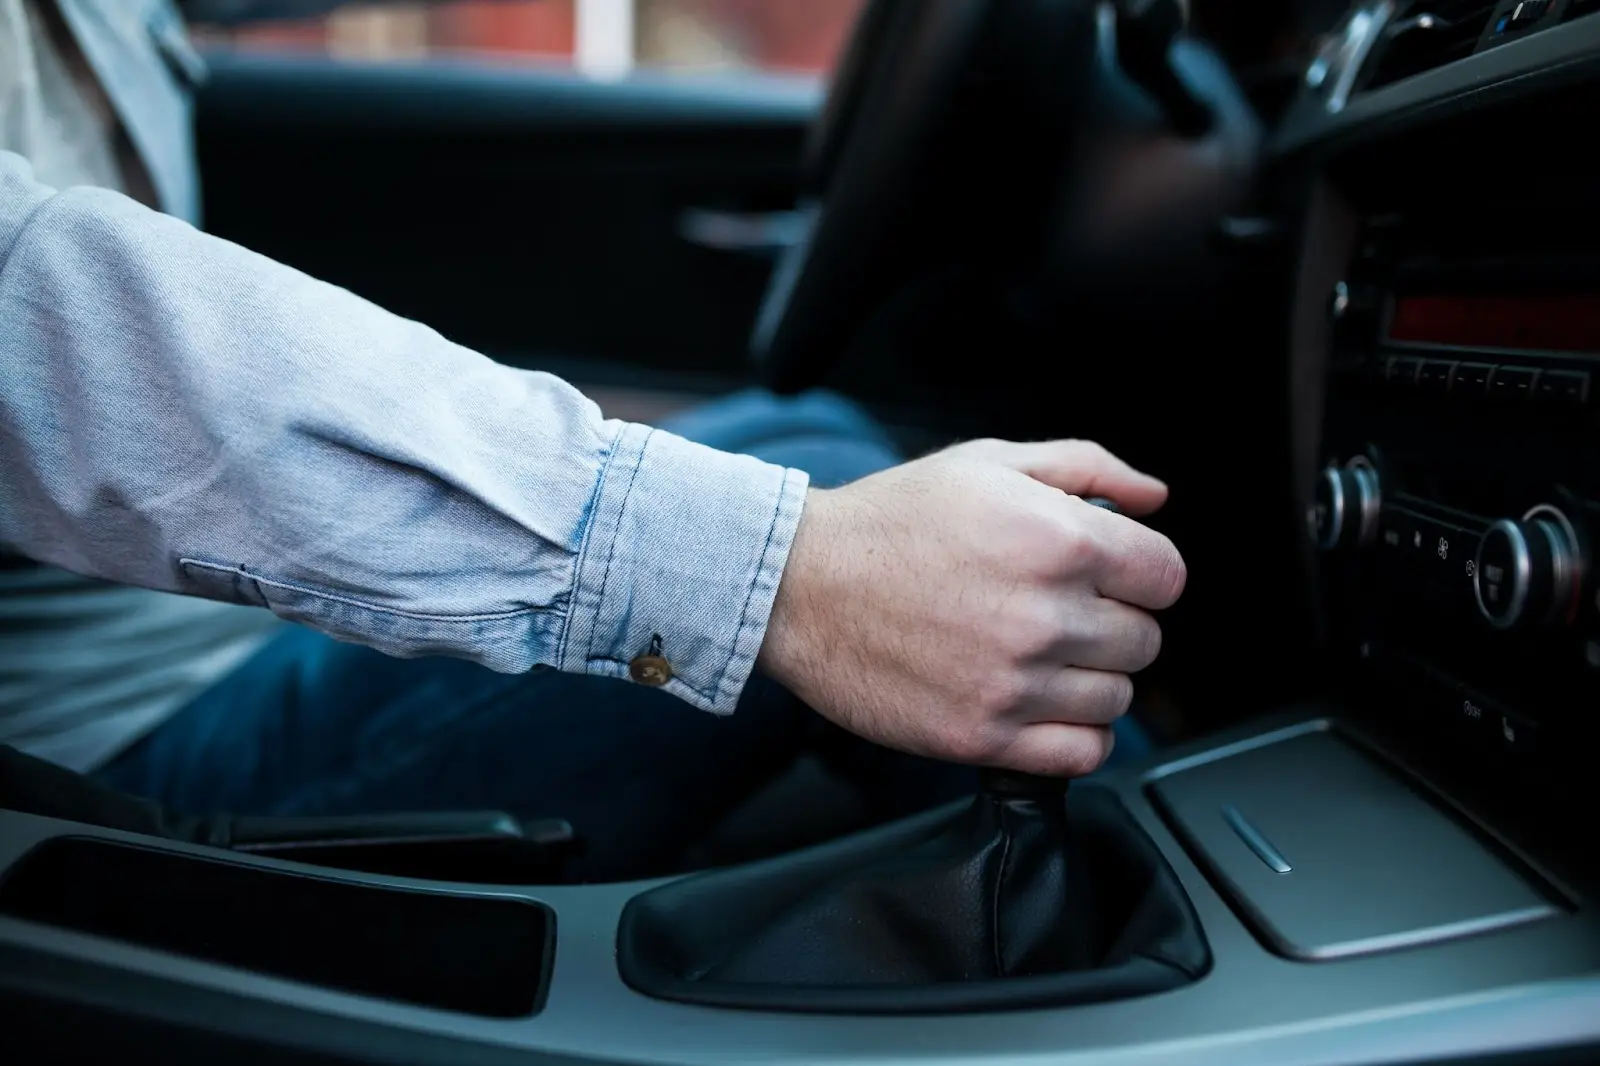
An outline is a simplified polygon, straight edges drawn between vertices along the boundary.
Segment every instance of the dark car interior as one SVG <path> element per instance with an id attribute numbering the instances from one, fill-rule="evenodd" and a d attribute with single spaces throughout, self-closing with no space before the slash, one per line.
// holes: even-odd
<path id="1" fill-rule="evenodd" d="M 1600 476 L 1592 379 L 1600 355 L 1600 214 L 1590 160 L 1600 106 L 1600 3 L 1593 0 L 868 0 L 829 85 L 750 76 L 597 81 L 558 71 L 431 60 L 380 66 L 291 54 L 214 53 L 196 115 L 209 230 L 341 285 L 509 364 L 561 373 L 617 415 L 639 418 L 756 382 L 785 393 L 834 388 L 870 407 L 912 455 L 964 437 L 1090 437 L 1169 482 L 1172 502 L 1149 521 L 1179 545 L 1191 576 L 1134 710 L 1159 745 L 1140 762 L 1069 784 L 987 771 L 974 798 L 888 824 L 862 825 L 823 768 L 805 766 L 709 835 L 672 875 L 641 883 L 574 884 L 561 869 L 584 832 L 556 811 L 441 812 L 308 820 L 176 815 L 0 749 L 0 1059 L 103 1062 L 110 1053 L 173 1063 L 1190 1063 L 1334 1064 L 1600 1062 L 1600 865 L 1591 764 L 1600 736 Z"/>

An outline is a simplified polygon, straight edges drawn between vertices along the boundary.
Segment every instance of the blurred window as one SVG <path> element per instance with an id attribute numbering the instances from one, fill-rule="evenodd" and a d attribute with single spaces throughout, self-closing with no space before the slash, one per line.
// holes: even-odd
<path id="1" fill-rule="evenodd" d="M 236 24 L 204 20 L 205 0 L 200 1 L 201 14 L 192 27 L 197 40 L 209 47 L 242 50 L 285 49 L 316 51 L 361 60 L 412 59 L 437 55 L 474 57 L 489 61 L 571 65 L 595 78 L 623 77 L 637 68 L 695 73 L 745 71 L 816 76 L 830 71 L 864 0 L 430 0 L 392 0 L 338 5 L 327 13 Z M 281 0 L 277 10 L 290 12 L 308 0 Z M 228 10 L 229 0 L 209 0 L 220 11 Z"/>

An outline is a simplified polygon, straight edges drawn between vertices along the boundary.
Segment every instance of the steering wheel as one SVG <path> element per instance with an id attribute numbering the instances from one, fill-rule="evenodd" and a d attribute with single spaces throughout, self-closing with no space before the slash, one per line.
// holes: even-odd
<path id="1" fill-rule="evenodd" d="M 952 172 L 1004 168 L 1005 158 L 962 159 L 954 132 L 964 120 L 1000 126 L 1057 104 L 1078 75 L 1088 76 L 1095 57 L 1095 8 L 1092 0 L 868 0 L 807 145 L 805 181 L 808 223 L 804 237 L 786 251 L 774 271 L 757 321 L 752 347 L 760 377 L 777 392 L 796 392 L 820 380 L 836 362 L 849 339 L 899 276 L 896 265 L 938 219 L 930 216 L 928 192 Z M 996 114 L 995 100 L 1014 102 L 1018 113 Z M 1004 137 L 985 139 L 985 144 L 1006 144 Z"/>

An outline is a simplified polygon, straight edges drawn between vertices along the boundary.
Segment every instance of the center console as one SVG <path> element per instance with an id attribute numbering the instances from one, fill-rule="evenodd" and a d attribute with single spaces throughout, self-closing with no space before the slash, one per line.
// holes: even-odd
<path id="1" fill-rule="evenodd" d="M 1576 203 L 1536 203 L 1503 217 L 1462 217 L 1463 189 L 1447 194 L 1392 186 L 1357 206 L 1355 249 L 1345 274 L 1326 295 L 1333 347 L 1324 458 L 1310 510 L 1311 531 L 1322 554 L 1323 604 L 1341 657 L 1373 668 L 1387 685 L 1405 687 L 1419 720 L 1448 740 L 1478 747 L 1485 757 L 1546 764 L 1592 749 L 1600 731 L 1600 607 L 1596 598 L 1595 536 L 1600 535 L 1600 426 L 1593 386 L 1600 371 L 1600 252 L 1593 217 Z M 1493 194 L 1448 165 L 1453 181 Z"/>

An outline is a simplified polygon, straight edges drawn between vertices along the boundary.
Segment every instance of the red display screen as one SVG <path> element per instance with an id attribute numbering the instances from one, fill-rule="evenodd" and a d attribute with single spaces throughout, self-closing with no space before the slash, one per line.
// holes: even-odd
<path id="1" fill-rule="evenodd" d="M 1600 293 L 1518 296 L 1492 295 L 1406 295 L 1395 298 L 1387 336 L 1392 342 L 1433 344 L 1464 347 L 1569 352 L 1600 352 Z"/>

